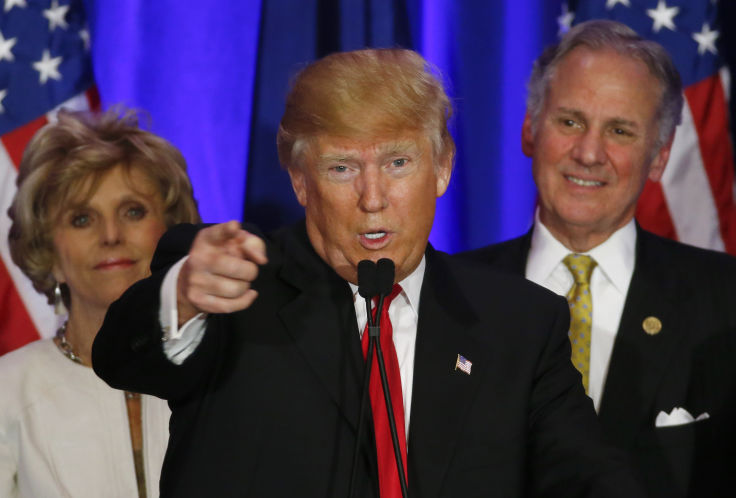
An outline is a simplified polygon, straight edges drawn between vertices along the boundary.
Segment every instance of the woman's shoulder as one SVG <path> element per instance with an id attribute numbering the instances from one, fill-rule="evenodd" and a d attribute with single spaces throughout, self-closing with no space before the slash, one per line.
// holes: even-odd
<path id="1" fill-rule="evenodd" d="M 48 363 L 51 358 L 59 354 L 57 347 L 52 339 L 39 339 L 20 348 L 0 356 L 0 372 L 6 380 L 5 375 L 11 376 L 18 375 L 30 368 L 42 364 Z"/>
<path id="2" fill-rule="evenodd" d="M 60 367 L 60 360 L 66 360 L 58 350 L 52 339 L 40 339 L 13 351 L 0 356 L 0 379 L 2 379 L 3 388 L 0 392 L 0 411 L 21 404 L 28 394 L 38 391 L 42 385 L 54 380 L 59 377 L 52 373 Z"/>

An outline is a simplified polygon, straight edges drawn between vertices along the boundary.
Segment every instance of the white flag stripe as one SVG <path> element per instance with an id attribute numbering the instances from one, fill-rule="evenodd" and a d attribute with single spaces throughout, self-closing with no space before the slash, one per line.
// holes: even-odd
<path id="1" fill-rule="evenodd" d="M 701 247 L 723 251 L 725 247 L 721 234 L 718 214 L 700 150 L 698 138 L 689 105 L 685 105 L 683 109 L 682 123 L 677 129 L 669 161 L 666 167 L 661 181 L 664 194 L 679 241 Z"/>
<path id="2" fill-rule="evenodd" d="M 729 69 L 727 66 L 723 66 L 719 71 L 719 75 L 723 89 L 725 98 L 727 104 L 730 103 L 731 97 L 731 77 Z M 733 185 L 732 192 L 733 198 L 736 199 L 736 180 Z M 733 129 L 735 123 L 729 122 L 730 129 Z M 736 144 L 732 143 L 732 156 Z M 729 112 L 726 117 L 731 117 Z"/>
<path id="3" fill-rule="evenodd" d="M 15 193 L 15 184 L 17 173 L 5 149 L 0 142 L 0 234 L 4 234 L 0 242 L 0 257 L 11 278 L 18 293 L 39 334 L 43 337 L 51 337 L 58 326 L 58 320 L 54 315 L 52 307 L 48 305 L 46 298 L 37 292 L 33 287 L 30 281 L 13 262 L 10 255 L 7 238 L 11 222 L 7 212 Z"/>
<path id="4" fill-rule="evenodd" d="M 49 122 L 55 122 L 57 119 L 57 114 L 62 108 L 71 111 L 83 111 L 89 109 L 89 102 L 85 91 L 84 92 L 69 99 L 50 111 L 46 113 L 46 117 Z"/>
<path id="5" fill-rule="evenodd" d="M 731 81 L 730 72 L 727 66 L 723 66 L 719 71 L 719 75 L 720 79 L 723 89 L 726 101 L 730 102 Z M 731 123 L 732 128 L 734 123 Z"/>

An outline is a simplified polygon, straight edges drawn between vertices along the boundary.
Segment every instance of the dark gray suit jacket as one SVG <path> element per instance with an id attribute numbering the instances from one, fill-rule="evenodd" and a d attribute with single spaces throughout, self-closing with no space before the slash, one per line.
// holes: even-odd
<path id="1" fill-rule="evenodd" d="M 346 497 L 356 436 L 363 367 L 353 302 L 349 286 L 314 253 L 302 224 L 266 236 L 269 263 L 262 267 L 254 286 L 260 293 L 253 306 L 241 312 L 210 316 L 202 344 L 180 367 L 169 362 L 163 355 L 157 313 L 163 271 L 188 248 L 197 228 L 183 226 L 166 233 L 156 253 L 153 276 L 133 286 L 111 308 L 93 346 L 94 370 L 113 387 L 150 393 L 169 400 L 172 411 L 169 446 L 162 474 L 162 497 L 238 496 L 263 497 Z M 411 497 L 640 496 L 622 459 L 602 447 L 594 411 L 569 360 L 568 315 L 565 300 L 519 277 L 504 275 L 487 266 L 463 261 L 428 249 L 419 313 L 408 451 L 408 481 Z M 359 497 L 377 497 L 375 451 L 369 420 L 358 468 Z M 473 362 L 470 376 L 454 368 L 458 353 Z"/>
<path id="2" fill-rule="evenodd" d="M 608 442 L 628 451 L 636 474 L 652 497 L 700 497 L 736 495 L 736 258 L 720 253 L 699 249 L 656 236 L 637 227 L 635 266 L 613 350 L 599 410 L 599 419 Z M 531 241 L 531 230 L 524 236 L 462 255 L 523 276 Z M 660 411 L 670 412 L 675 407 L 685 408 L 695 417 L 707 411 L 709 419 L 692 424 L 666 428 L 655 428 L 655 418 Z M 644 332 L 642 323 L 649 315 L 659 318 L 664 326 L 659 334 L 649 335 Z"/>

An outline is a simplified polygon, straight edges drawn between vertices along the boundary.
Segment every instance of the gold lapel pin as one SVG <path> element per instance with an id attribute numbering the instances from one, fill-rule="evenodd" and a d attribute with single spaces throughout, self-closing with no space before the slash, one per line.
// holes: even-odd
<path id="1" fill-rule="evenodd" d="M 642 327 L 645 333 L 649 335 L 655 335 L 659 333 L 662 329 L 662 323 L 660 319 L 654 316 L 650 316 L 645 318 L 642 324 Z"/>

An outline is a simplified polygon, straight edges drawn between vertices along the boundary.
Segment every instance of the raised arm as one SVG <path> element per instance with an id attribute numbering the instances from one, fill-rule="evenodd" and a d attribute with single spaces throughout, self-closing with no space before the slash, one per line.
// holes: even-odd
<path id="1" fill-rule="evenodd" d="M 261 238 L 245 230 L 235 221 L 203 228 L 190 225 L 177 226 L 166 233 L 159 244 L 152 265 L 153 275 L 130 287 L 109 309 L 102 327 L 95 340 L 92 356 L 95 372 L 112 387 L 148 393 L 167 399 L 174 399 L 184 395 L 201 381 L 216 356 L 216 341 L 208 340 L 207 333 L 195 352 L 181 365 L 173 364 L 164 353 L 162 340 L 165 336 L 159 320 L 161 284 L 171 265 L 188 255 L 177 280 L 177 295 L 178 323 L 182 323 L 199 313 L 227 313 L 248 308 L 258 295 L 251 285 L 258 275 L 258 265 L 267 263 L 265 244 Z"/>

